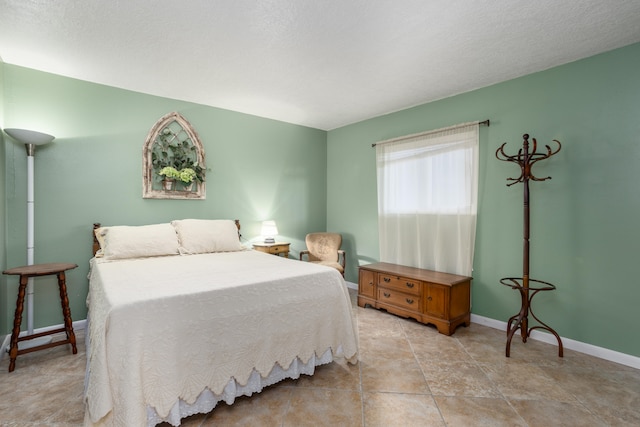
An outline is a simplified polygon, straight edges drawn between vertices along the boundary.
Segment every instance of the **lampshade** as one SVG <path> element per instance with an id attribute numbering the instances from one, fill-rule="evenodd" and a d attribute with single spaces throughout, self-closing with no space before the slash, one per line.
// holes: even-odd
<path id="1" fill-rule="evenodd" d="M 26 144 L 41 145 L 51 142 L 55 137 L 44 133 L 23 129 L 8 128 L 4 130 L 7 134 L 13 138 L 18 141 Z"/>
<path id="2" fill-rule="evenodd" d="M 266 220 L 268 221 L 263 221 L 262 226 L 261 235 L 265 238 L 264 243 L 275 243 L 275 237 L 278 233 L 278 230 L 275 221 L 271 220 Z"/>

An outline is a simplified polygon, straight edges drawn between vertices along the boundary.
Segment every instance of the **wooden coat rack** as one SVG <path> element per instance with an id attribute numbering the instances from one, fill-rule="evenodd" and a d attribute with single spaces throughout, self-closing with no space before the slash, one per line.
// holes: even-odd
<path id="1" fill-rule="evenodd" d="M 496 151 L 497 160 L 512 162 L 518 164 L 521 170 L 520 176 L 516 178 L 508 178 L 508 187 L 517 183 L 524 183 L 524 222 L 523 255 L 523 274 L 522 278 L 509 277 L 500 279 L 500 283 L 519 291 L 521 296 L 521 306 L 520 311 L 509 319 L 507 327 L 506 357 L 510 357 L 510 349 L 512 338 L 516 331 L 520 330 L 522 340 L 525 344 L 533 329 L 542 329 L 548 331 L 556 337 L 559 347 L 559 357 L 563 357 L 563 346 L 560 336 L 550 327 L 537 318 L 531 308 L 531 301 L 538 292 L 543 291 L 556 290 L 555 286 L 547 282 L 531 279 L 529 275 L 530 200 L 529 187 L 529 181 L 546 181 L 552 177 L 538 178 L 533 175 L 531 170 L 533 165 L 558 153 L 561 148 L 561 142 L 553 140 L 557 145 L 555 150 L 545 144 L 546 152 L 538 152 L 537 142 L 535 138 L 532 139 L 532 149 L 529 151 L 529 134 L 523 134 L 523 145 L 516 155 L 507 155 L 504 150 L 506 142 L 501 145 Z M 530 328 L 528 318 L 529 314 L 540 324 Z"/>

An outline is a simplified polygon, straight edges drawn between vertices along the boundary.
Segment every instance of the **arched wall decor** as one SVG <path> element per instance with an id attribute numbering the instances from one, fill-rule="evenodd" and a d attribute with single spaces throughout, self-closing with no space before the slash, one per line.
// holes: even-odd
<path id="1" fill-rule="evenodd" d="M 198 135 L 191 125 L 183 116 L 176 112 L 171 112 L 159 119 L 151 129 L 145 141 L 143 148 L 143 198 L 162 199 L 206 199 L 205 175 L 206 171 L 204 149 Z"/>

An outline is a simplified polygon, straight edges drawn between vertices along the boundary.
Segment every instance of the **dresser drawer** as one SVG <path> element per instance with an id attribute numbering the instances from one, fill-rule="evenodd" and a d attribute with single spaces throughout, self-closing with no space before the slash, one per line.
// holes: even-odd
<path id="1" fill-rule="evenodd" d="M 288 252 L 289 250 L 289 245 L 281 245 L 283 246 L 278 245 L 276 246 L 271 246 L 268 248 L 268 252 L 272 254 L 279 254 L 283 252 Z"/>
<path id="2" fill-rule="evenodd" d="M 378 286 L 380 286 L 388 289 L 392 289 L 419 296 L 421 292 L 421 283 L 418 281 L 398 276 L 383 274 L 378 273 Z"/>
<path id="3" fill-rule="evenodd" d="M 378 293 L 377 300 L 381 303 L 388 304 L 418 312 L 420 311 L 420 300 L 418 296 L 397 291 L 392 289 L 384 288 L 379 288 Z"/>

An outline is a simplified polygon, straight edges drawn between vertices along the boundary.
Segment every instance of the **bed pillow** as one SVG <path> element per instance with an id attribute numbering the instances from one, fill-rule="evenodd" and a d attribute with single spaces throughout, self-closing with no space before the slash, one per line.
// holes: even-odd
<path id="1" fill-rule="evenodd" d="M 98 249 L 94 255 L 94 256 L 98 258 L 104 256 L 104 252 L 103 249 L 105 246 L 103 232 L 104 227 L 100 227 L 96 229 L 94 229 L 94 234 L 99 246 Z"/>
<path id="2" fill-rule="evenodd" d="M 205 253 L 239 251 L 244 249 L 239 240 L 238 229 L 234 221 L 230 220 L 215 220 L 186 219 L 182 220 L 175 220 L 171 222 L 177 232 L 179 243 L 179 250 L 181 254 L 198 254 Z"/>
<path id="3" fill-rule="evenodd" d="M 119 259 L 175 255 L 179 255 L 178 246 L 178 239 L 174 227 L 168 223 L 160 224 L 138 226 L 122 226 L 100 227 L 98 240 L 101 244 L 104 259 Z"/>

